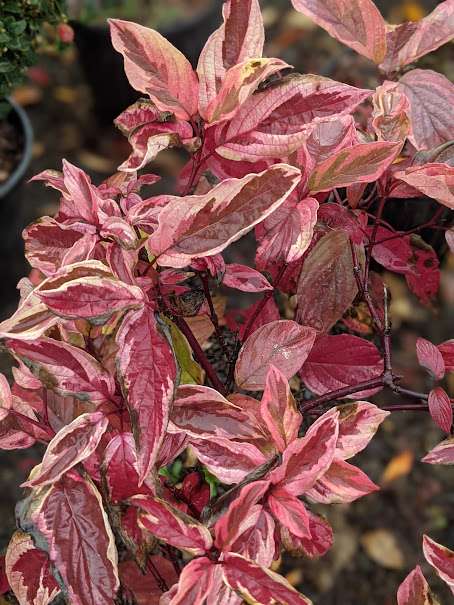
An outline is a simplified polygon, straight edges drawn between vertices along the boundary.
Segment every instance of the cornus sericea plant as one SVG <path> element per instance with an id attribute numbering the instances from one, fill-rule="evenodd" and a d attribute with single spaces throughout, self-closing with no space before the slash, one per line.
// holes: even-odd
<path id="1" fill-rule="evenodd" d="M 61 193 L 58 215 L 43 218 L 24 231 L 26 255 L 34 271 L 20 282 L 21 301 L 15 314 L 0 325 L 1 342 L 16 360 L 13 386 L 1 377 L 0 448 L 9 449 L 45 444 L 44 456 L 25 483 L 26 497 L 17 507 L 18 531 L 13 535 L 4 560 L 9 584 L 21 605 L 45 605 L 59 599 L 75 605 L 126 603 L 171 605 L 306 604 L 311 602 L 269 568 L 282 551 L 317 558 L 329 551 L 334 538 L 329 522 L 313 512 L 313 503 L 349 503 L 379 488 L 350 460 L 368 444 L 387 415 L 404 410 L 428 411 L 447 437 L 422 460 L 430 464 L 454 464 L 452 401 L 440 382 L 454 367 L 454 339 L 437 344 L 419 338 L 414 356 L 431 375 L 431 392 L 414 392 L 393 370 L 389 294 L 377 270 L 381 267 L 404 276 L 411 292 L 427 305 L 433 304 L 439 285 L 439 258 L 420 232 L 445 231 L 447 245 L 454 248 L 449 209 L 454 209 L 454 86 L 441 74 L 408 66 L 454 36 L 454 1 L 446 0 L 420 22 L 389 26 L 370 0 L 294 0 L 294 5 L 333 35 L 378 65 L 381 82 L 375 90 L 358 88 L 315 75 L 297 75 L 280 59 L 262 58 L 264 33 L 258 0 L 229 0 L 223 7 L 223 23 L 208 39 L 195 72 L 186 59 L 157 32 L 126 21 L 111 20 L 112 43 L 123 56 L 128 79 L 145 97 L 124 111 L 115 122 L 131 142 L 132 152 L 115 175 L 96 187 L 83 171 L 64 160 L 62 173 L 49 170 L 35 177 Z M 153 173 L 138 174 L 163 148 L 184 147 L 189 158 L 180 175 L 177 195 L 141 196 L 142 188 L 159 180 Z M 414 199 L 417 207 L 425 195 L 439 203 L 431 218 L 403 233 L 383 219 L 390 198 Z M 418 566 L 398 589 L 399 605 L 428 605 L 435 602 Z M 454 553 L 425 536 L 422 552 L 444 581 L 454 588 Z M 254 267 L 225 261 L 222 253 L 239 238 L 252 231 L 256 243 Z M 257 294 L 257 302 L 245 310 L 225 309 L 225 296 L 235 291 Z M 401 403 L 380 407 L 368 400 L 384 389 L 402 396 Z"/>

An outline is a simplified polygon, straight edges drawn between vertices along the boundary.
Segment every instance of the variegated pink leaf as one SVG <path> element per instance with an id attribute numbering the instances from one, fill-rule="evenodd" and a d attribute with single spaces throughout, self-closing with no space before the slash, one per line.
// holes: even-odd
<path id="1" fill-rule="evenodd" d="M 127 174 L 134 174 L 152 160 L 163 149 L 174 146 L 180 146 L 186 141 L 193 137 L 193 128 L 187 121 L 176 119 L 167 112 L 159 110 L 149 99 L 140 99 L 125 110 L 114 122 L 115 124 L 127 138 L 133 149 L 131 155 L 119 166 L 119 170 Z"/>
<path id="2" fill-rule="evenodd" d="M 323 504 L 342 503 L 349 503 L 380 489 L 363 471 L 343 460 L 335 459 L 327 471 L 317 481 L 311 489 L 306 492 L 306 496 L 312 500 Z"/>
<path id="3" fill-rule="evenodd" d="M 449 437 L 433 448 L 421 461 L 431 464 L 437 464 L 450 465 L 454 464 L 454 438 Z"/>
<path id="4" fill-rule="evenodd" d="M 148 239 L 147 246 L 149 252 L 158 258 L 157 262 L 162 266 L 183 267 L 189 264 L 192 258 L 211 256 L 221 251 L 250 230 L 282 204 L 298 183 L 300 176 L 299 170 L 284 164 L 278 164 L 259 174 L 251 174 L 241 179 L 229 179 L 222 182 L 205 195 L 182 198 L 173 197 L 159 215 L 159 227 Z"/>
<path id="5" fill-rule="evenodd" d="M 112 502 L 119 502 L 125 500 L 143 491 L 139 487 L 139 479 L 137 462 L 137 458 L 133 436 L 131 433 L 125 432 L 114 436 L 106 447 L 103 456 L 103 467 L 107 484 Z"/>
<path id="6" fill-rule="evenodd" d="M 308 183 L 308 189 L 311 194 L 330 190 L 337 187 L 343 187 L 360 182 L 372 182 L 380 178 L 396 157 L 402 146 L 401 142 L 384 142 L 361 143 L 344 149 L 334 154 L 317 166 L 311 174 Z"/>
<path id="7" fill-rule="evenodd" d="M 383 61 L 386 51 L 386 22 L 372 0 L 291 0 L 295 9 L 305 14 L 322 27 L 332 36 L 378 64 Z"/>
<path id="8" fill-rule="evenodd" d="M 323 394 L 347 386 L 351 386 L 367 380 L 381 376 L 383 369 L 383 360 L 376 346 L 371 342 L 353 335 L 342 334 L 323 336 L 317 339 L 300 373 L 303 380 L 309 389 L 317 394 Z M 356 393 L 353 397 L 364 396 L 371 391 L 365 391 L 360 394 Z"/>
<path id="9" fill-rule="evenodd" d="M 298 410 L 287 379 L 281 371 L 273 365 L 270 365 L 266 378 L 265 386 L 261 401 L 260 408 L 262 417 L 279 451 L 283 452 L 289 444 L 297 438 L 300 425 L 302 421 L 302 417 Z"/>
<path id="10" fill-rule="evenodd" d="M 442 1 L 429 15 L 416 22 L 407 22 L 396 26 L 388 25 L 387 40 L 387 51 L 384 61 L 379 67 L 387 73 L 396 71 L 450 41 L 454 36 L 454 6 L 451 0 Z"/>
<path id="11" fill-rule="evenodd" d="M 267 279 L 259 272 L 245 265 L 233 263 L 225 265 L 225 271 L 222 283 L 226 286 L 247 292 L 260 292 L 273 289 L 273 288 Z"/>
<path id="12" fill-rule="evenodd" d="M 260 505 L 249 527 L 242 532 L 234 542 L 229 550 L 240 554 L 251 561 L 265 567 L 270 567 L 277 556 L 278 546 L 275 540 L 276 524 L 271 514 Z M 237 605 L 240 605 L 240 600 Z M 229 602 L 229 605 L 234 605 Z"/>
<path id="13" fill-rule="evenodd" d="M 303 503 L 295 496 L 289 493 L 285 488 L 279 487 L 272 489 L 267 499 L 267 504 L 276 521 L 287 528 L 292 534 L 298 538 L 304 538 L 308 539 L 310 536 L 308 511 Z"/>
<path id="14" fill-rule="evenodd" d="M 119 586 L 115 541 L 104 510 L 101 496 L 92 482 L 70 472 L 47 490 L 38 507 L 33 513 L 32 520 L 48 544 L 50 560 L 64 582 L 70 602 L 75 605 L 112 605 Z M 89 520 L 90 531 L 85 531 Z"/>
<path id="15" fill-rule="evenodd" d="M 37 292 L 37 296 L 44 302 L 49 309 L 58 315 L 70 319 L 77 319 L 84 318 L 104 322 L 114 313 L 143 305 L 145 301 L 145 296 L 141 289 L 112 278 L 94 277 L 85 277 L 80 279 L 69 281 L 54 289 Z"/>
<path id="16" fill-rule="evenodd" d="M 409 139 L 417 149 L 431 149 L 454 138 L 454 124 L 450 117 L 450 112 L 454 102 L 454 85 L 443 75 L 431 70 L 414 69 L 403 76 L 399 81 L 399 85 L 410 101 L 410 113 L 412 128 L 412 132 Z"/>
<path id="17" fill-rule="evenodd" d="M 284 526 L 280 526 L 280 535 L 282 546 L 292 555 L 298 557 L 305 556 L 311 558 L 317 558 L 323 556 L 332 546 L 334 541 L 332 528 L 326 520 L 312 513 L 308 509 L 307 513 L 309 518 L 309 538 L 298 538 L 294 535 Z"/>
<path id="18" fill-rule="evenodd" d="M 298 306 L 296 318 L 299 323 L 311 326 L 319 332 L 328 332 L 332 325 L 339 320 L 351 305 L 358 291 L 353 271 L 353 264 L 351 250 L 348 235 L 342 230 L 332 230 L 324 235 L 309 252 L 305 260 L 298 280 L 297 293 Z M 358 248 L 360 259 L 363 254 L 363 249 Z M 323 291 L 323 298 L 319 293 Z"/>
<path id="19" fill-rule="evenodd" d="M 270 264 L 284 261 L 290 264 L 300 259 L 309 246 L 312 239 L 314 229 L 317 219 L 318 202 L 313 198 L 308 198 L 298 201 L 294 194 L 256 228 L 256 234 L 260 242 L 256 254 L 256 266 L 262 270 L 266 270 Z"/>
<path id="20" fill-rule="evenodd" d="M 313 328 L 302 326 L 291 320 L 280 320 L 264 325 L 251 334 L 242 347 L 238 356 L 235 368 L 235 380 L 238 386 L 247 390 L 264 390 L 267 374 L 271 364 L 279 367 L 283 375 L 289 379 L 295 374 L 305 361 L 314 343 L 316 334 Z"/>
<path id="21" fill-rule="evenodd" d="M 228 585 L 245 599 L 247 602 L 259 605 L 272 605 L 277 602 L 283 605 L 311 605 L 311 601 L 292 587 L 283 577 L 268 569 L 264 568 L 249 561 L 238 554 L 229 553 L 225 555 L 223 563 L 223 571 L 225 579 Z"/>
<path id="22" fill-rule="evenodd" d="M 95 186 L 91 183 L 91 179 L 83 170 L 63 159 L 62 163 L 63 169 L 64 190 L 58 215 L 58 219 L 63 219 L 80 220 L 92 225 L 97 225 L 99 222 L 99 212 L 103 205 L 103 199 Z"/>
<path id="23" fill-rule="evenodd" d="M 13 534 L 6 553 L 5 565 L 7 577 L 11 588 L 20 605 L 49 605 L 60 592 L 60 588 L 52 574 L 48 554 L 42 550 L 37 549 L 30 535 L 18 530 Z"/>
<path id="24" fill-rule="evenodd" d="M 126 74 L 133 88 L 147 94 L 161 111 L 171 111 L 177 118 L 188 119 L 197 112 L 198 84 L 197 78 L 188 60 L 175 47 L 156 31 L 131 22 L 115 19 L 109 19 L 113 47 L 123 55 Z"/>
<path id="25" fill-rule="evenodd" d="M 230 68 L 226 73 L 217 96 L 212 100 L 204 112 L 204 116 L 207 122 L 211 123 L 231 119 L 238 109 L 240 105 L 246 101 L 254 92 L 261 83 L 273 74 L 291 66 L 279 59 L 271 58 L 255 58 L 248 59 Z"/>
<path id="26" fill-rule="evenodd" d="M 26 487 L 34 487 L 47 485 L 58 481 L 63 475 L 77 464 L 89 457 L 96 449 L 108 425 L 108 418 L 101 412 L 83 414 L 61 429 L 49 443 L 40 465 L 32 472 L 29 480 L 22 485 Z"/>
<path id="27" fill-rule="evenodd" d="M 159 539 L 194 556 L 201 555 L 210 550 L 212 543 L 212 539 L 209 530 L 203 525 L 162 499 L 151 496 L 137 495 L 130 499 L 131 503 L 140 508 L 139 522 L 142 527 Z"/>
<path id="28" fill-rule="evenodd" d="M 330 115 L 325 117 L 316 118 L 311 122 L 310 131 L 305 142 L 303 147 L 297 153 L 298 161 L 305 165 L 308 172 L 311 172 L 315 166 L 343 148 L 350 147 L 358 142 L 354 118 L 350 115 Z"/>
<path id="29" fill-rule="evenodd" d="M 372 99 L 374 109 L 372 116 L 372 126 L 379 140 L 395 142 L 405 140 L 411 129 L 409 117 L 409 102 L 406 96 L 396 82 L 385 81 L 381 86 L 377 87 L 376 91 Z"/>
<path id="30" fill-rule="evenodd" d="M 444 362 L 446 371 L 454 371 L 454 339 L 443 342 L 439 346 L 438 344 L 438 348 L 442 355 Z"/>
<path id="31" fill-rule="evenodd" d="M 229 439 L 219 437 L 215 439 L 206 439 L 192 440 L 191 444 L 199 460 L 203 464 L 222 482 L 228 484 L 238 483 L 244 479 L 246 475 L 267 461 L 266 457 L 255 445 L 245 442 L 236 442 Z"/>
<path id="32" fill-rule="evenodd" d="M 428 401 L 430 413 L 435 423 L 446 433 L 450 433 L 453 421 L 453 413 L 451 400 L 448 395 L 442 387 L 436 387 L 430 391 Z"/>
<path id="33" fill-rule="evenodd" d="M 445 164 L 427 164 L 422 166 L 417 166 L 411 167 L 402 172 L 397 172 L 395 177 L 420 191 L 429 197 L 436 199 L 439 202 L 454 211 L 454 168 Z"/>
<path id="34" fill-rule="evenodd" d="M 417 565 L 407 576 L 400 585 L 397 592 L 397 599 L 398 605 L 432 605 L 434 601 L 432 598 L 429 586 L 423 574 L 419 565 Z"/>
<path id="35" fill-rule="evenodd" d="M 140 482 L 144 480 L 156 460 L 165 432 L 168 420 L 169 408 L 173 395 L 176 376 L 176 365 L 172 350 L 167 340 L 160 332 L 152 309 L 145 307 L 128 313 L 118 331 L 116 339 L 119 349 L 117 355 L 118 370 L 130 414 L 137 451 Z"/>
<path id="36" fill-rule="evenodd" d="M 310 123 L 314 118 L 328 116 L 334 113 L 341 115 L 350 113 L 364 100 L 370 95 L 370 91 L 356 88 L 320 76 L 308 75 L 284 77 L 278 85 L 257 93 L 244 102 L 232 119 L 224 128 L 216 128 L 217 154 L 228 160 L 254 162 L 264 158 L 277 158 L 290 155 L 302 145 L 311 131 Z"/>
<path id="37" fill-rule="evenodd" d="M 248 525 L 248 519 L 253 516 L 254 510 L 257 510 L 257 505 L 265 495 L 271 483 L 265 480 L 257 480 L 243 487 L 238 496 L 229 506 L 226 512 L 219 518 L 214 527 L 215 537 L 215 546 L 222 551 L 227 552 L 231 549 L 232 545 L 238 538 Z"/>
<path id="38" fill-rule="evenodd" d="M 416 344 L 416 350 L 419 364 L 431 372 L 435 379 L 440 380 L 444 377 L 445 371 L 445 365 L 443 357 L 438 347 L 434 345 L 429 341 L 423 338 L 419 337 Z"/>
<path id="39" fill-rule="evenodd" d="M 339 434 L 336 446 L 336 458 L 346 460 L 354 456 L 365 448 L 375 434 L 380 425 L 391 412 L 383 410 L 371 403 L 364 401 L 356 401 L 350 404 L 339 406 Z"/>
<path id="40" fill-rule="evenodd" d="M 219 437 L 251 439 L 255 435 L 256 429 L 251 424 L 247 415 L 237 406 L 226 399 L 214 389 L 200 385 L 183 385 L 178 388 L 172 407 L 171 418 L 168 429 L 171 432 L 182 432 L 195 439 L 202 438 L 215 438 Z"/>
<path id="41" fill-rule="evenodd" d="M 332 463 L 338 436 L 339 425 L 338 420 L 339 413 L 335 410 L 330 410 L 318 419 L 310 428 L 305 436 L 292 442 L 283 454 L 282 464 L 270 473 L 269 478 L 274 485 L 284 487 L 286 491 L 295 496 L 299 496 L 312 487 L 317 480 L 325 473 Z"/>
<path id="42" fill-rule="evenodd" d="M 178 583 L 167 593 L 162 596 L 160 601 L 160 605 L 204 605 L 212 587 L 212 579 L 215 569 L 215 565 L 208 557 L 198 557 L 189 562 L 183 569 L 180 575 Z"/>
<path id="43" fill-rule="evenodd" d="M 199 110 L 202 117 L 206 118 L 206 110 L 220 90 L 227 71 L 231 68 L 249 59 L 261 58 L 264 44 L 264 30 L 261 11 L 258 0 L 228 0 L 223 7 L 223 23 L 208 39 L 200 55 L 197 70 L 200 82 L 199 91 Z"/>
<path id="44" fill-rule="evenodd" d="M 95 226 L 77 222 L 69 225 L 61 223 L 50 217 L 44 217 L 23 230 L 23 238 L 25 242 L 25 255 L 31 266 L 39 270 L 47 276 L 52 275 L 62 266 L 68 263 L 67 257 L 71 254 L 71 262 L 77 262 L 71 252 L 84 237 L 84 243 L 97 241 Z M 77 252 L 80 257 L 88 256 L 85 249 L 84 253 Z M 76 260 L 84 260 L 83 257 Z"/>
<path id="45" fill-rule="evenodd" d="M 8 381 L 4 375 L 0 373 L 0 422 L 7 417 L 12 406 L 12 397 L 10 387 Z"/>
<path id="46" fill-rule="evenodd" d="M 83 401 L 91 401 L 96 404 L 111 399 L 115 391 L 115 385 L 113 377 L 89 354 L 75 346 L 46 337 L 42 337 L 32 341 L 7 340 L 7 345 L 10 351 L 25 363 L 47 388 L 50 388 L 63 395 L 71 395 Z"/>
<path id="47" fill-rule="evenodd" d="M 454 594 L 454 551 L 436 542 L 426 535 L 423 535 L 423 549 L 424 555 L 429 564 L 433 566 L 440 577 L 450 588 Z"/>

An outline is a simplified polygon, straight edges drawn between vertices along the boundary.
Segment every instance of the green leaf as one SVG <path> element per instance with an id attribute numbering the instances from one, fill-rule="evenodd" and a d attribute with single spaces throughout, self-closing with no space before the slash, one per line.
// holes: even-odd
<path id="1" fill-rule="evenodd" d="M 185 337 L 174 323 L 167 318 L 163 318 L 166 323 L 169 327 L 175 356 L 180 370 L 180 384 L 203 384 L 203 371 L 199 364 L 195 362 L 192 355 L 192 351 L 188 342 Z"/>

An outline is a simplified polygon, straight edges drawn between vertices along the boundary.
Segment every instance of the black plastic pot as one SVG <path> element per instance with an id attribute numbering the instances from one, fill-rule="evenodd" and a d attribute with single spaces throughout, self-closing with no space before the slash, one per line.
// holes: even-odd
<path id="1" fill-rule="evenodd" d="M 30 163 L 32 155 L 33 133 L 32 127 L 28 117 L 24 110 L 16 103 L 12 99 L 8 99 L 13 109 L 5 119 L 9 120 L 20 134 L 22 141 L 22 151 L 21 160 L 7 180 L 0 185 L 0 197 L 1 205 L 0 212 L 3 216 L 7 204 L 7 199 L 11 199 L 13 192 L 23 179 Z"/>
<path id="2" fill-rule="evenodd" d="M 113 47 L 111 43 L 109 30 L 107 25 L 87 25 L 76 21 L 71 23 L 75 33 L 75 43 L 78 50 L 80 63 L 93 96 L 95 117 L 100 126 L 109 126 L 112 122 L 126 107 L 134 102 L 141 95 L 131 87 L 124 73 L 123 58 Z M 194 67 L 197 63 L 198 57 L 209 35 L 219 24 L 221 17 L 221 0 L 212 0 L 210 7 L 204 12 L 192 19 L 182 23 L 177 23 L 172 27 L 160 32 L 188 58 Z"/>

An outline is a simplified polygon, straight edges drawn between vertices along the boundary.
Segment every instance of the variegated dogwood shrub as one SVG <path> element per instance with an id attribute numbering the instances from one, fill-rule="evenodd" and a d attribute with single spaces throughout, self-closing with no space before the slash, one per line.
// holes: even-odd
<path id="1" fill-rule="evenodd" d="M 26 256 L 34 271 L 20 282 L 21 301 L 15 314 L 0 325 L 2 343 L 15 359 L 13 386 L 1 377 L 0 448 L 11 449 L 44 445 L 42 460 L 25 482 L 26 496 L 17 507 L 17 527 L 4 558 L 8 583 L 21 605 L 42 605 L 62 601 L 75 605 L 150 604 L 171 605 L 307 604 L 311 601 L 270 568 L 283 551 L 314 558 L 325 555 L 335 539 L 328 521 L 314 512 L 314 503 L 349 503 L 379 489 L 350 459 L 364 449 L 388 414 L 410 409 L 428 411 L 447 437 L 423 459 L 428 464 L 454 464 L 452 402 L 441 381 L 454 367 L 454 339 L 437 344 L 419 338 L 415 356 L 432 377 L 430 393 L 415 392 L 393 369 L 389 296 L 379 268 L 403 275 L 411 291 L 424 305 L 433 305 L 439 285 L 439 257 L 420 234 L 443 231 L 452 250 L 454 240 L 450 212 L 454 207 L 454 87 L 442 74 L 413 67 L 416 60 L 454 36 L 454 0 L 447 0 L 421 21 L 391 27 L 369 0 L 294 0 L 294 6 L 337 38 L 378 65 L 376 89 L 362 89 L 319 76 L 295 74 L 283 60 L 263 57 L 264 31 L 258 0 L 228 0 L 223 7 L 223 24 L 208 38 L 195 72 L 185 57 L 157 32 L 126 21 L 111 20 L 112 42 L 122 55 L 129 82 L 145 96 L 119 115 L 116 124 L 128 138 L 133 151 L 111 178 L 96 186 L 81 169 L 64 160 L 62 173 L 50 169 L 35 177 L 60 193 L 58 215 L 43 218 L 24 230 Z M 141 170 L 168 147 L 184 148 L 187 159 L 174 194 L 140 195 L 159 178 Z M 413 199 L 416 208 L 426 195 L 437 202 L 433 215 L 407 232 L 399 232 L 383 218 L 389 199 Z M 418 566 L 397 591 L 399 605 L 428 605 L 434 601 Z M 423 552 L 442 578 L 454 589 L 454 553 L 425 536 Z M 249 232 L 250 248 L 255 247 L 254 266 L 229 262 L 229 246 Z M 389 407 L 368 401 L 383 389 L 403 396 L 402 402 Z M 242 295 L 250 306 L 234 308 Z"/>

